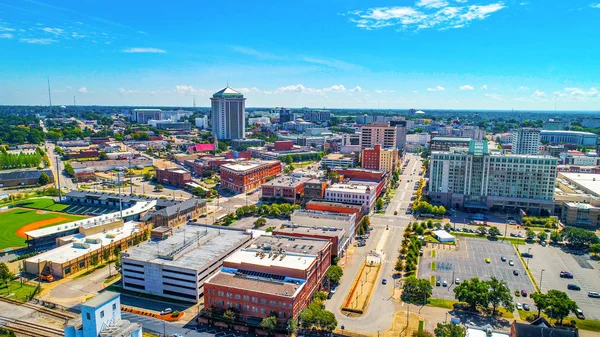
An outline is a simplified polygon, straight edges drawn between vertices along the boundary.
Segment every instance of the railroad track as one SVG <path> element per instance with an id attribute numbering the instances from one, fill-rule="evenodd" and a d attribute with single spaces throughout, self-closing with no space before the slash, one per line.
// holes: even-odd
<path id="1" fill-rule="evenodd" d="M 26 321 L 9 318 L 4 316 L 0 316 L 0 324 L 2 324 L 5 329 L 11 330 L 22 335 L 34 337 L 59 337 L 64 336 L 64 331 L 60 329 L 46 326 L 39 324 Z"/>
<path id="2" fill-rule="evenodd" d="M 74 314 L 62 312 L 51 309 L 38 305 L 33 304 L 28 302 L 22 302 L 4 297 L 0 297 L 0 301 L 8 303 L 15 305 L 26 307 L 37 311 L 63 320 L 66 320 L 77 317 Z"/>

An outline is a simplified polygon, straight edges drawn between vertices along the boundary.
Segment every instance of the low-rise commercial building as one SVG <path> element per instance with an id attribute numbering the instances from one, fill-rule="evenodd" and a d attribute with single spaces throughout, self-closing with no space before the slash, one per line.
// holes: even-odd
<path id="1" fill-rule="evenodd" d="M 270 198 L 283 198 L 288 202 L 293 204 L 300 203 L 303 197 L 304 197 L 305 183 L 312 179 L 309 177 L 297 177 L 293 175 L 287 175 L 278 177 L 267 182 L 262 185 L 262 196 Z"/>
<path id="2" fill-rule="evenodd" d="M 171 185 L 179 187 L 184 188 L 186 184 L 192 181 L 191 173 L 187 171 L 180 168 L 176 168 L 174 169 L 156 169 L 156 178 L 158 183 L 162 184 Z"/>
<path id="3" fill-rule="evenodd" d="M 225 259 L 221 270 L 205 282 L 204 303 L 205 307 L 211 307 L 215 310 L 225 310 L 231 307 L 238 312 L 238 319 L 246 324 L 258 326 L 264 317 L 275 315 L 280 328 L 284 328 L 289 319 L 296 319 L 310 302 L 314 293 L 322 287 L 326 273 L 331 264 L 331 242 L 326 240 L 305 239 L 281 236 L 261 236 L 254 242 Z"/>
<path id="4" fill-rule="evenodd" d="M 358 162 L 358 154 L 354 153 L 347 154 L 337 153 L 332 153 L 325 156 L 321 159 L 321 164 L 323 168 L 331 168 L 340 167 L 342 168 L 355 167 Z"/>
<path id="5" fill-rule="evenodd" d="M 246 161 L 222 165 L 220 168 L 221 182 L 221 186 L 236 192 L 245 193 L 253 190 L 259 187 L 270 179 L 280 174 L 281 174 L 281 161 Z"/>
<path id="6" fill-rule="evenodd" d="M 433 137 L 430 142 L 430 151 L 449 151 L 451 147 L 468 147 L 471 140 L 471 138 L 453 137 Z"/>
<path id="7" fill-rule="evenodd" d="M 164 226 L 165 227 L 176 227 L 186 223 L 192 219 L 198 218 L 201 214 L 206 213 L 207 207 L 206 200 L 193 198 L 164 208 L 146 215 L 142 220 L 149 221 L 156 227 Z"/>
<path id="8" fill-rule="evenodd" d="M 204 283 L 212 274 L 221 269 L 222 261 L 250 240 L 250 236 L 241 230 L 212 226 L 192 224 L 173 230 L 173 234 L 163 241 L 148 241 L 121 253 L 122 277 L 123 288 L 128 290 L 166 297 L 186 302 L 197 302 L 204 292 Z"/>
<path id="9" fill-rule="evenodd" d="M 572 202 L 567 202 L 563 204 L 561 221 L 568 226 L 573 226 L 591 228 L 589 229 L 596 228 L 600 225 L 600 207 L 588 203 Z"/>
<path id="10" fill-rule="evenodd" d="M 589 132 L 577 131 L 553 130 L 541 130 L 540 135 L 540 141 L 555 145 L 556 144 L 571 144 L 581 146 L 585 146 L 596 147 L 598 140 L 598 135 Z"/>
<path id="11" fill-rule="evenodd" d="M 316 239 L 329 240 L 332 245 L 332 257 L 343 257 L 348 246 L 351 240 L 350 234 L 342 228 L 331 226 L 320 225 L 306 226 L 302 226 L 295 224 L 284 224 L 283 226 L 274 230 L 272 235 L 276 235 L 309 239 Z"/>
<path id="12" fill-rule="evenodd" d="M 136 168 L 141 168 L 153 166 L 153 162 L 152 159 L 144 156 L 139 156 L 130 160 L 126 159 L 106 160 L 98 160 L 77 162 L 75 161 L 70 164 L 74 170 L 89 168 L 102 172 L 111 170 L 120 169 L 118 170 L 126 169 L 130 166 Z"/>
<path id="13" fill-rule="evenodd" d="M 0 172 L 0 187 L 26 186 L 31 185 L 36 185 L 39 181 L 40 176 L 44 173 L 46 173 L 50 179 L 50 183 L 54 183 L 54 175 L 52 170 L 39 170 L 34 170 L 13 171 L 9 172 Z"/>
<path id="14" fill-rule="evenodd" d="M 325 190 L 329 185 L 329 181 L 325 179 L 312 179 L 305 182 L 304 187 L 304 201 L 307 202 L 311 200 L 320 200 L 324 198 Z"/>
<path id="15" fill-rule="evenodd" d="M 369 212 L 372 208 L 377 198 L 378 192 L 377 192 L 379 183 L 373 182 L 352 182 L 348 183 L 335 183 L 328 187 L 325 192 L 325 200 L 329 201 L 347 203 L 362 205 L 366 212 Z"/>
<path id="16" fill-rule="evenodd" d="M 358 224 L 362 219 L 364 214 L 362 206 L 358 205 L 343 203 L 334 202 L 322 200 L 312 200 L 307 202 L 305 206 L 305 210 L 319 211 L 335 213 L 348 214 L 356 214 L 356 223 Z"/>

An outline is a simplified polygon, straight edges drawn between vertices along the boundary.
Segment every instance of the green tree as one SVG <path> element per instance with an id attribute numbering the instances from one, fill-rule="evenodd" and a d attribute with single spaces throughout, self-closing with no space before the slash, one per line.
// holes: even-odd
<path id="1" fill-rule="evenodd" d="M 70 177 L 74 177 L 74 170 L 70 163 L 69 162 L 65 162 L 64 165 L 64 170 L 66 174 Z"/>
<path id="2" fill-rule="evenodd" d="M 501 233 L 499 229 L 497 227 L 493 226 L 489 229 L 489 236 L 493 238 L 494 238 L 501 235 Z"/>
<path id="3" fill-rule="evenodd" d="M 410 276 L 405 279 L 402 296 L 405 301 L 418 304 L 426 304 L 432 293 L 432 286 L 429 280 L 423 279 L 419 279 L 414 276 Z"/>
<path id="4" fill-rule="evenodd" d="M 470 307 L 471 311 L 476 311 L 478 305 L 483 306 L 487 306 L 489 302 L 489 285 L 487 282 L 483 281 L 476 277 L 475 277 L 470 280 L 465 280 L 459 285 L 454 288 L 455 298 L 462 302 L 466 302 Z"/>
<path id="5" fill-rule="evenodd" d="M 402 259 L 398 258 L 396 262 L 394 270 L 399 273 L 404 269 L 404 264 Z"/>
<path id="6" fill-rule="evenodd" d="M 444 206 L 439 206 L 438 209 L 439 210 L 438 215 L 442 215 L 442 216 L 446 214 L 447 211 Z"/>
<path id="7" fill-rule="evenodd" d="M 155 187 L 155 190 L 159 192 L 161 192 L 164 188 L 165 187 L 161 184 L 157 184 Z"/>
<path id="8" fill-rule="evenodd" d="M 548 299 L 547 295 L 539 292 L 534 292 L 536 293 L 531 294 L 531 297 L 534 301 L 534 303 L 538 310 L 538 317 L 540 317 L 541 313 L 541 311 L 546 309 L 548 306 Z"/>
<path id="9" fill-rule="evenodd" d="M 597 244 L 592 244 L 589 249 L 590 253 L 594 254 L 592 255 L 596 255 L 600 254 L 600 243 L 595 243 Z"/>
<path id="10" fill-rule="evenodd" d="M 292 156 L 288 154 L 288 155 L 282 157 L 281 160 L 284 163 L 289 165 L 289 164 L 293 163 L 293 158 Z"/>
<path id="11" fill-rule="evenodd" d="M 267 224 L 267 220 L 266 219 L 261 217 L 254 221 L 254 223 L 253 223 L 255 228 L 259 228 Z"/>
<path id="12" fill-rule="evenodd" d="M 510 289 L 508 286 L 506 281 L 502 281 L 492 277 L 490 281 L 488 281 L 489 287 L 488 299 L 491 304 L 493 308 L 492 315 L 495 315 L 497 306 L 501 305 L 505 308 L 511 313 L 514 309 L 513 304 L 513 300 Z"/>
<path id="13" fill-rule="evenodd" d="M 3 283 L 7 284 L 13 277 L 14 279 L 14 274 L 9 270 L 7 264 L 5 263 L 0 263 L 0 279 L 2 282 Z"/>
<path id="14" fill-rule="evenodd" d="M 525 233 L 527 240 L 531 240 L 535 239 L 536 235 L 536 234 L 532 229 L 528 228 L 526 230 L 526 235 Z"/>
<path id="15" fill-rule="evenodd" d="M 593 232 L 582 228 L 570 227 L 565 227 L 563 231 L 564 239 L 574 246 L 578 248 L 587 248 L 593 244 L 600 243 L 600 240 L 597 235 Z"/>
<path id="16" fill-rule="evenodd" d="M 230 309 L 225 310 L 225 311 L 223 314 L 223 320 L 231 327 L 236 320 L 237 318 L 237 313 L 230 308 Z"/>
<path id="17" fill-rule="evenodd" d="M 466 331 L 464 327 L 462 326 L 451 323 L 438 323 L 435 329 L 434 328 L 434 333 L 436 337 L 465 337 Z"/>
<path id="18" fill-rule="evenodd" d="M 557 230 L 553 231 L 552 231 L 550 235 L 550 239 L 553 243 L 557 244 L 557 243 L 562 241 L 563 237 L 561 232 Z"/>
<path id="19" fill-rule="evenodd" d="M 98 159 L 101 160 L 108 160 L 109 157 L 108 156 L 106 152 L 99 152 Z"/>
<path id="20" fill-rule="evenodd" d="M 145 172 L 143 175 L 143 180 L 148 181 L 152 180 L 153 175 L 149 172 Z"/>
<path id="21" fill-rule="evenodd" d="M 335 284 L 339 283 L 340 280 L 343 275 L 343 269 L 336 265 L 332 265 L 328 270 L 326 276 L 330 281 L 331 282 Z"/>
<path id="22" fill-rule="evenodd" d="M 544 242 L 547 241 L 548 237 L 548 234 L 544 231 L 540 231 L 539 233 L 538 231 L 537 238 L 538 238 L 540 242 Z"/>
<path id="23" fill-rule="evenodd" d="M 429 331 L 425 330 L 418 330 L 413 332 L 412 337 L 435 337 L 435 335 Z"/>
<path id="24" fill-rule="evenodd" d="M 44 172 L 42 172 L 38 180 L 39 185 L 43 186 L 49 184 L 50 182 L 50 177 Z"/>
<path id="25" fill-rule="evenodd" d="M 290 318 L 289 320 L 288 318 L 286 329 L 287 330 L 289 335 L 295 335 L 298 329 L 298 324 L 296 320 L 292 318 Z"/>
<path id="26" fill-rule="evenodd" d="M 377 210 L 381 210 L 383 208 L 384 204 L 384 200 L 380 197 L 381 198 L 378 198 L 376 202 L 376 206 Z"/>
<path id="27" fill-rule="evenodd" d="M 477 231 L 479 235 L 485 235 L 485 233 L 487 230 L 488 229 L 484 226 L 478 226 Z"/>
<path id="28" fill-rule="evenodd" d="M 561 324 L 564 318 L 568 316 L 571 312 L 575 312 L 578 307 L 575 301 L 571 300 L 566 293 L 561 291 L 552 289 L 546 294 L 547 298 L 547 307 L 544 312 L 551 318 L 558 319 Z"/>

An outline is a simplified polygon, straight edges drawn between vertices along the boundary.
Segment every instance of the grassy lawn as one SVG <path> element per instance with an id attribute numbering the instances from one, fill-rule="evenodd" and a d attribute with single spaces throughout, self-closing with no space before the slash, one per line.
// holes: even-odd
<path id="1" fill-rule="evenodd" d="M 424 321 L 422 320 L 419 321 L 418 331 L 423 331 L 424 327 Z"/>
<path id="2" fill-rule="evenodd" d="M 437 252 L 435 249 L 431 251 L 431 257 L 434 258 L 437 256 Z"/>
<path id="3" fill-rule="evenodd" d="M 514 244 L 524 245 L 525 243 L 524 239 L 510 238 L 511 237 L 503 238 L 504 237 L 491 238 L 487 236 L 482 236 L 475 234 L 469 233 L 465 233 L 454 232 L 450 233 L 454 236 L 459 237 L 465 237 L 482 239 L 486 239 L 490 241 L 502 241 Z"/>
<path id="4" fill-rule="evenodd" d="M 1 213 L 3 225 L 0 228 L 0 249 L 24 246 L 26 240 L 15 233 L 22 227 L 37 222 L 48 221 L 48 224 L 40 224 L 39 228 L 51 226 L 87 218 L 80 216 L 76 216 L 68 214 L 46 213 L 42 214 L 37 214 L 38 210 L 20 209 L 13 209 Z M 50 219 L 56 219 L 60 218 L 56 221 L 52 223 Z"/>
<path id="5" fill-rule="evenodd" d="M 24 302 L 28 300 L 31 295 L 32 295 L 36 288 L 35 286 L 24 284 L 21 286 L 20 282 L 16 281 L 11 281 L 10 280 L 8 290 L 6 284 L 2 284 L 0 287 L 0 295 L 6 297 L 16 300 L 22 301 Z"/>
<path id="6" fill-rule="evenodd" d="M 38 198 L 32 198 L 18 203 L 18 206 L 23 207 L 38 209 L 52 211 L 58 211 L 58 212 L 62 211 L 70 205 L 65 204 L 55 203 L 54 200 L 48 197 L 40 197 Z"/>
<path id="7" fill-rule="evenodd" d="M 430 284 L 433 286 L 435 286 L 436 280 L 435 276 L 431 275 L 430 278 Z"/>
<path id="8" fill-rule="evenodd" d="M 439 241 L 431 235 L 425 235 L 425 237 L 424 237 L 426 242 L 438 243 Z"/>
<path id="9" fill-rule="evenodd" d="M 499 307 L 497 309 L 498 314 L 499 313 L 500 313 L 502 318 L 510 319 L 514 319 L 514 315 L 513 312 L 507 311 L 505 308 Z"/>
<path id="10" fill-rule="evenodd" d="M 433 261 L 431 263 L 431 270 L 434 271 L 437 269 L 436 263 L 437 262 Z"/>
<path id="11" fill-rule="evenodd" d="M 428 302 L 428 305 L 435 307 L 437 307 L 449 309 L 454 309 L 453 305 L 459 302 L 455 300 L 440 299 L 438 298 L 430 298 Z"/>

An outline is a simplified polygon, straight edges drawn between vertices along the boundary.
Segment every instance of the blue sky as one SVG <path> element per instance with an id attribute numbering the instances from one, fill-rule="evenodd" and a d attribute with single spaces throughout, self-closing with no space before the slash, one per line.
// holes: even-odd
<path id="1" fill-rule="evenodd" d="M 75 95 L 78 104 L 125 105 L 168 105 L 191 106 L 195 96 L 198 106 L 208 106 L 208 97 L 228 83 L 248 96 L 247 106 L 262 106 L 366 108 L 533 109 L 600 110 L 600 0 L 423 0 L 389 1 L 385 0 L 255 1 L 240 0 L 218 1 L 60 1 L 0 0 L 0 104 L 44 105 L 48 103 L 46 77 L 51 77 L 53 104 L 72 104 Z"/>

